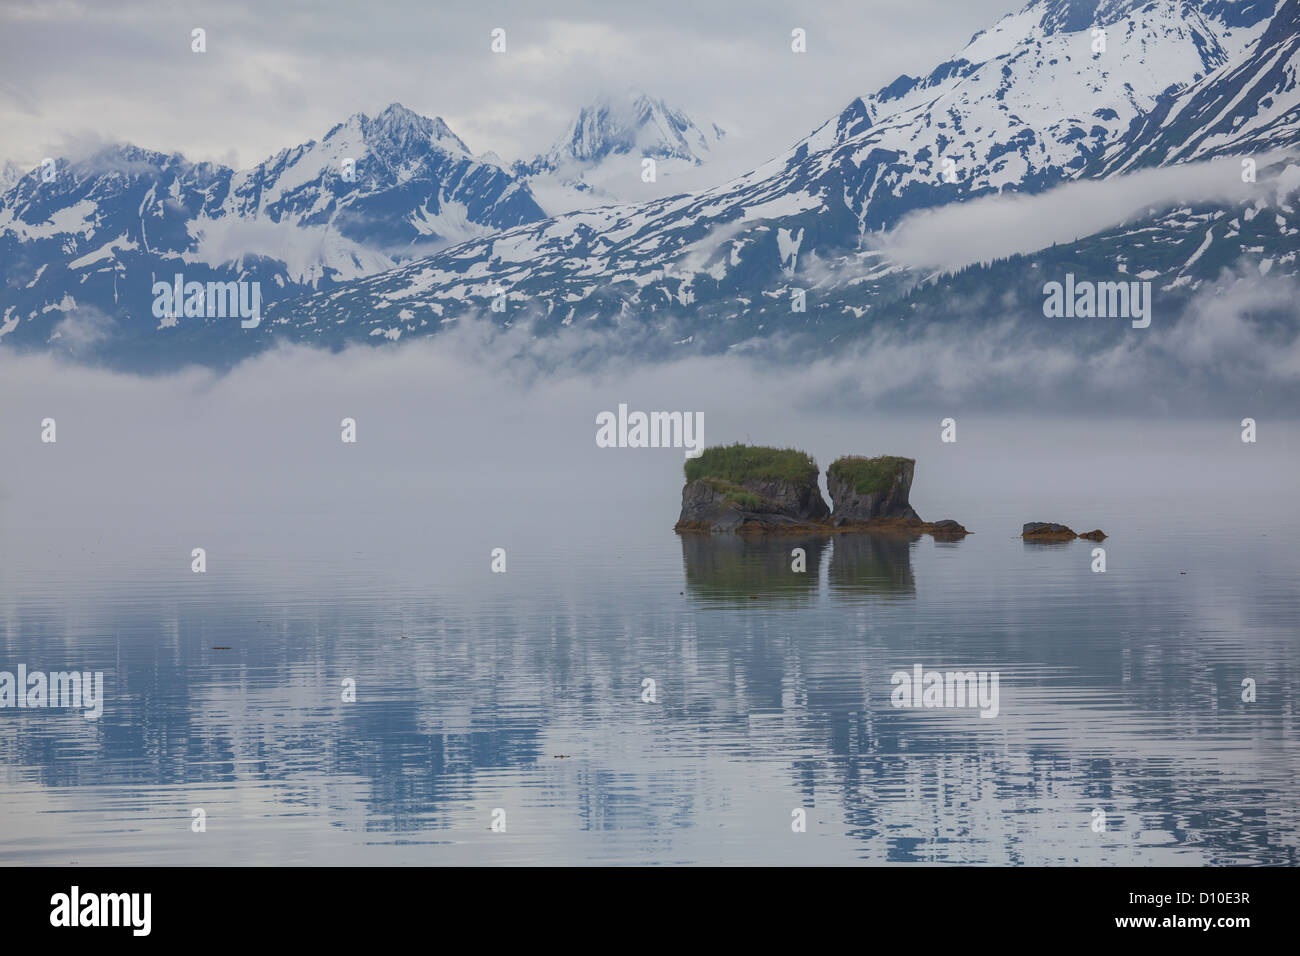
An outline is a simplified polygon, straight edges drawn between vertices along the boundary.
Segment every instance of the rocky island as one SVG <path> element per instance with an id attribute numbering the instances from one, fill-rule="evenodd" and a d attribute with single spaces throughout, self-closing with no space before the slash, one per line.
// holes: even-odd
<path id="1" fill-rule="evenodd" d="M 1065 541 L 1080 538 L 1098 541 L 1104 540 L 1107 536 L 1099 529 L 1082 533 L 1077 533 L 1067 526 L 1058 523 L 1044 522 L 1028 522 L 1023 525 L 1021 537 L 1028 540 L 1049 541 Z"/>
<path id="2" fill-rule="evenodd" d="M 736 444 L 705 449 L 700 456 L 685 462 L 686 483 L 682 495 L 682 509 L 675 530 L 682 531 L 761 533 L 770 531 L 797 532 L 816 531 L 826 523 L 831 513 L 818 487 L 819 469 L 811 457 L 802 451 Z"/>
<path id="3" fill-rule="evenodd" d="M 674 529 L 679 532 L 733 532 L 738 534 L 888 532 L 956 537 L 969 533 L 957 521 L 923 522 L 908 500 L 916 460 L 892 456 L 875 457 L 847 456 L 836 460 L 827 470 L 827 483 L 835 509 L 826 506 L 818 484 L 819 469 L 814 460 L 803 451 L 737 444 L 707 448 L 699 457 L 686 461 L 681 515 Z"/>

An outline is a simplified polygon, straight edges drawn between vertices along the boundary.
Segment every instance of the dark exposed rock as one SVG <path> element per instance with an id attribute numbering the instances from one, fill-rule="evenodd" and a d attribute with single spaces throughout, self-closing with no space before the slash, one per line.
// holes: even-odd
<path id="1" fill-rule="evenodd" d="M 817 472 L 813 471 L 811 484 L 797 484 L 773 478 L 746 479 L 739 484 L 744 490 L 774 504 L 786 514 L 803 520 L 820 521 L 830 516 L 830 510 L 823 498 L 816 481 Z"/>
<path id="2" fill-rule="evenodd" d="M 961 524 L 952 519 L 943 519 L 930 525 L 933 529 L 932 533 L 937 536 L 960 536 L 970 533 Z"/>
<path id="3" fill-rule="evenodd" d="M 1044 522 L 1028 522 L 1023 525 L 1021 538 L 1052 541 L 1072 540 L 1076 538 L 1084 538 L 1097 541 L 1104 540 L 1107 536 L 1099 529 L 1079 534 L 1063 524 Z"/>
<path id="4" fill-rule="evenodd" d="M 1064 540 L 1077 538 L 1077 534 L 1069 527 L 1058 523 L 1042 522 L 1027 522 L 1022 527 L 1022 537 L 1027 538 L 1058 539 Z"/>
<path id="5" fill-rule="evenodd" d="M 775 479 L 764 479 L 734 483 L 712 478 L 701 478 L 687 483 L 682 493 L 682 510 L 675 529 L 717 532 L 750 531 L 786 531 L 795 532 L 813 527 L 825 520 L 829 510 L 816 487 L 802 489 Z"/>

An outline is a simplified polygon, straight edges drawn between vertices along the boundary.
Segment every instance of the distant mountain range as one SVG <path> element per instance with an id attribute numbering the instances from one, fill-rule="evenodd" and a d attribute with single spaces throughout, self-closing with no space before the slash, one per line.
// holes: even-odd
<path id="1" fill-rule="evenodd" d="M 1295 276 L 1298 220 L 1291 199 L 1300 165 L 1272 154 L 1300 147 L 1300 96 L 1297 79 L 1300 0 L 1037 0 L 994 25 L 924 77 L 903 76 L 874 94 L 859 97 L 787 151 L 751 172 L 703 191 L 632 203 L 644 159 L 654 158 L 658 175 L 706 167 L 723 134 L 642 93 L 609 99 L 583 110 L 548 153 L 510 165 L 472 153 L 445 125 L 394 105 L 376 117 L 354 116 L 322 137 L 242 172 L 122 145 L 76 162 L 61 161 L 53 183 L 31 171 L 0 197 L 0 252 L 7 263 L 0 298 L 0 344 L 20 348 L 76 348 L 81 355 L 137 369 L 225 363 L 284 340 L 335 346 L 425 336 L 462 317 L 482 316 L 502 324 L 532 323 L 536 334 L 560 334 L 575 325 L 650 333 L 662 355 L 793 337 L 814 352 L 906 325 L 910 331 L 962 318 L 952 302 L 996 301 L 1000 312 L 1033 314 L 1040 304 L 1044 270 L 1072 270 L 1096 279 L 1139 275 L 1159 288 L 1166 321 L 1226 269 Z M 890 259 L 878 240 L 913 213 L 1010 193 L 1033 195 L 1079 180 L 1098 180 L 1226 156 L 1258 157 L 1259 198 L 1150 209 L 1135 221 L 1060 245 L 953 272 L 922 271 Z M 267 317 L 255 330 L 201 317 L 160 323 L 151 311 L 153 281 L 184 271 L 185 279 L 260 281 Z M 1082 338 L 1119 333 L 1113 325 L 1080 331 Z M 1059 334 L 1059 327 L 1039 322 L 1029 334 Z"/>

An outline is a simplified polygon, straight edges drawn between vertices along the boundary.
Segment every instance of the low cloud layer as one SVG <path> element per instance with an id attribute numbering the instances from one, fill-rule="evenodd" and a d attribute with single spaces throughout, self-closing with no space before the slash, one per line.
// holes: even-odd
<path id="1" fill-rule="evenodd" d="M 1014 194 L 994 195 L 912 213 L 876 243 L 879 250 L 897 263 L 915 268 L 952 270 L 1013 255 L 1033 252 L 1056 243 L 1071 243 L 1136 217 L 1182 205 L 1206 202 L 1236 204 L 1257 200 L 1277 202 L 1279 189 L 1289 192 L 1295 189 L 1294 167 L 1288 166 L 1277 182 L 1243 183 L 1240 159 L 1227 159 L 1151 169 L 1106 179 L 1071 182 L 1037 195 Z M 1281 156 L 1260 157 L 1260 170 Z"/>
<path id="2" fill-rule="evenodd" d="M 532 411 L 588 394 L 594 406 L 621 394 L 656 409 L 736 408 L 757 422 L 793 417 L 856 416 L 904 411 L 1094 412 L 1200 416 L 1255 414 L 1295 417 L 1300 379 L 1300 333 L 1290 323 L 1274 321 L 1300 299 L 1300 284 L 1291 278 L 1244 273 L 1204 286 L 1178 318 L 1163 317 L 1146 330 L 1119 323 L 1105 339 L 1078 339 L 1070 328 L 1037 315 L 978 322 L 956 313 L 951 323 L 885 325 L 875 334 L 840 345 L 834 353 L 810 359 L 804 342 L 798 361 L 788 361 L 780 337 L 756 347 L 649 363 L 643 358 L 644 346 L 672 339 L 674 329 L 633 324 L 615 329 L 572 328 L 559 335 L 537 335 L 524 322 L 504 329 L 484 319 L 463 319 L 436 336 L 388 345 L 358 345 L 335 354 L 302 346 L 285 346 L 244 361 L 225 374 L 199 368 L 152 378 L 93 369 L 50 354 L 20 354 L 0 347 L 0 407 L 44 415 L 41 403 L 57 395 L 146 395 L 148 406 L 171 407 L 210 394 L 226 394 L 240 414 L 257 415 L 268 405 L 331 400 L 335 396 L 412 392 L 408 406 L 437 395 L 439 413 L 504 404 Z M 98 317 L 90 315 L 63 330 L 79 341 L 96 333 Z M 738 437 L 714 432 L 709 441 Z"/>

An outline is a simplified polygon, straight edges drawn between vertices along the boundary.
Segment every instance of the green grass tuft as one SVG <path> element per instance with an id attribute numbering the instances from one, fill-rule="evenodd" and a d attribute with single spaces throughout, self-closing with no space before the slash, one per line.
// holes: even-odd
<path id="1" fill-rule="evenodd" d="M 764 501 L 761 497 L 746 491 L 743 487 L 721 479 L 707 478 L 703 479 L 710 487 L 723 494 L 725 499 L 734 502 L 746 510 L 757 510 Z"/>
<path id="2" fill-rule="evenodd" d="M 827 470 L 829 475 L 833 473 L 841 481 L 852 486 L 858 495 L 878 494 L 888 491 L 893 484 L 898 474 L 909 464 L 914 464 L 914 460 L 895 456 L 883 456 L 872 458 L 857 456 L 845 456 L 832 463 Z"/>
<path id="3" fill-rule="evenodd" d="M 771 479 L 786 481 L 798 488 L 814 486 L 817 480 L 818 469 L 814 460 L 803 451 L 792 449 L 781 449 L 737 443 L 732 445 L 707 448 L 700 456 L 685 462 L 685 474 L 688 482 L 705 478 L 713 478 L 736 485 L 748 480 Z"/>

